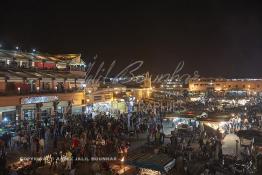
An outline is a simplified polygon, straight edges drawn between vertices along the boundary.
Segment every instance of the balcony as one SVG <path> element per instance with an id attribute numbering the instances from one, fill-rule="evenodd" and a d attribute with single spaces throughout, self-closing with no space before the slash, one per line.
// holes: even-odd
<path id="1" fill-rule="evenodd" d="M 70 89 L 63 89 L 57 90 L 47 89 L 43 89 L 28 91 L 24 91 L 20 89 L 16 90 L 11 90 L 4 92 L 0 92 L 0 96 L 18 96 L 31 95 L 35 95 L 50 94 L 69 93 L 84 92 L 84 89 L 82 88 L 72 88 Z"/>
<path id="2" fill-rule="evenodd" d="M 60 68 L 54 67 L 55 68 L 39 67 L 31 67 L 24 65 L 20 66 L 15 64 L 9 64 L 11 65 L 5 64 L 1 64 L 0 62 L 0 69 L 3 70 L 7 70 L 24 71 L 22 70 L 33 72 L 40 71 L 38 70 L 44 71 L 57 72 L 61 71 L 68 72 L 74 71 L 73 72 L 79 71 L 77 72 L 85 72 L 86 70 L 86 69 L 81 67 L 77 67 L 73 66 L 75 67 Z"/>

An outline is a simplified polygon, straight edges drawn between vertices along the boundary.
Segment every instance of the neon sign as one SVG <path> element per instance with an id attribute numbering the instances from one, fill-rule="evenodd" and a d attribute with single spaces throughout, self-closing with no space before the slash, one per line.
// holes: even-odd
<path id="1" fill-rule="evenodd" d="M 52 102 L 58 100 L 58 96 L 39 96 L 35 97 L 30 97 L 22 98 L 21 100 L 21 104 L 30 104 L 43 103 Z"/>

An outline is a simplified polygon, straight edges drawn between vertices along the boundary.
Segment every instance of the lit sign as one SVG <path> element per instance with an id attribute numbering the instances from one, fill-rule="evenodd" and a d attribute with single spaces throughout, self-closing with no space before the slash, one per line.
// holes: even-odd
<path id="1" fill-rule="evenodd" d="M 28 104 L 43 103 L 52 102 L 58 100 L 58 96 L 39 96 L 35 97 L 30 97 L 22 98 L 21 100 L 21 104 Z"/>

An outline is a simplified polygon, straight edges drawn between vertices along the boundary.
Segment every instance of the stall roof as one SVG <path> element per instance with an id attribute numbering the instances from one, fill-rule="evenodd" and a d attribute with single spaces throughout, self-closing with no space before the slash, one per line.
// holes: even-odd
<path id="1" fill-rule="evenodd" d="M 198 118 L 198 120 L 203 121 L 209 121 L 214 122 L 227 121 L 231 119 L 232 117 L 230 114 L 218 112 L 208 112 L 208 113 L 207 117 L 202 118 Z"/>
<path id="2" fill-rule="evenodd" d="M 182 118 L 190 118 L 192 119 L 196 117 L 201 114 L 201 112 L 191 111 L 186 111 L 188 112 L 174 113 L 167 113 L 165 116 L 165 118 L 175 118 L 173 117 Z"/>
<path id="3" fill-rule="evenodd" d="M 261 146 L 262 146 L 262 131 L 257 129 L 251 129 L 247 130 L 241 130 L 237 132 L 237 136 L 247 139 L 252 140 L 254 139 L 254 145 Z"/>
<path id="4" fill-rule="evenodd" d="M 243 137 L 248 139 L 252 139 L 254 137 L 261 137 L 262 139 L 262 131 L 255 129 L 250 129 L 248 130 L 241 130 L 237 132 L 237 134 L 239 137 Z"/>
<path id="5" fill-rule="evenodd" d="M 126 162 L 131 165 L 134 166 L 141 168 L 145 168 L 154 170 L 162 172 L 167 172 L 165 171 L 169 170 L 174 167 L 175 163 L 175 160 L 166 154 L 161 153 L 157 154 L 147 153 L 139 153 L 137 152 L 127 157 L 127 161 Z M 168 165 L 168 169 L 167 167 Z"/>

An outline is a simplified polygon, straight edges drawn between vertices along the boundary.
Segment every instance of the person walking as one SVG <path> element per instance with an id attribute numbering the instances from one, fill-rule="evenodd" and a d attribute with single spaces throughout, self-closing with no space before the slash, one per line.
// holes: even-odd
<path id="1" fill-rule="evenodd" d="M 66 153 L 66 165 L 65 169 L 67 170 L 71 170 L 72 158 L 72 154 L 69 149 Z"/>
<path id="2" fill-rule="evenodd" d="M 40 155 L 43 155 L 45 152 L 45 143 L 43 138 L 42 137 L 39 141 L 40 151 Z"/>
<path id="3" fill-rule="evenodd" d="M 52 168 L 56 169 L 56 162 L 58 157 L 58 153 L 56 152 L 55 152 L 51 155 L 52 157 L 50 168 L 51 170 Z"/>

